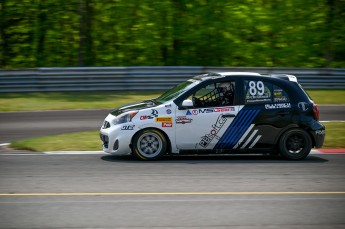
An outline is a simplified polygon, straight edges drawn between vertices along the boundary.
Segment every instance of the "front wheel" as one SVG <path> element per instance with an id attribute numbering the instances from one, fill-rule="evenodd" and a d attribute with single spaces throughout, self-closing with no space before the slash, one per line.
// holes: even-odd
<path id="1" fill-rule="evenodd" d="M 284 133 L 281 138 L 279 142 L 279 148 L 281 156 L 287 159 L 292 160 L 300 160 L 306 158 L 310 152 L 311 151 L 312 143 L 311 139 L 308 133 L 302 129 L 291 129 Z"/>
<path id="2" fill-rule="evenodd" d="M 141 131 L 137 133 L 133 139 L 132 146 L 134 156 L 141 160 L 156 160 L 162 157 L 166 151 L 167 147 L 167 142 L 165 137 L 160 131 L 153 129 L 147 129 Z"/>

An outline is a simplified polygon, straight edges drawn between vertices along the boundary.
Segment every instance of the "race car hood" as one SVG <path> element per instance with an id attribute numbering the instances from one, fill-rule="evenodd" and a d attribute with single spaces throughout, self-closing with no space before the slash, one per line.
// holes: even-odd
<path id="1" fill-rule="evenodd" d="M 117 108 L 110 112 L 113 116 L 117 116 L 121 114 L 129 111 L 140 110 L 148 108 L 154 107 L 155 105 L 153 100 L 147 100 L 145 101 L 128 104 L 125 105 Z"/>

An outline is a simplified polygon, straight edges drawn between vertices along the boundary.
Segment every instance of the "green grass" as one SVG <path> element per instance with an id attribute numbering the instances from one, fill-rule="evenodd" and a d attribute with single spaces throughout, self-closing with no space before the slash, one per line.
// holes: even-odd
<path id="1" fill-rule="evenodd" d="M 313 99 L 315 103 L 320 104 L 345 104 L 345 90 L 307 90 L 307 92 L 311 97 Z"/>
<path id="2" fill-rule="evenodd" d="M 328 122 L 326 123 L 322 123 L 325 125 L 326 129 L 326 138 L 324 143 L 323 148 L 345 148 L 345 122 Z"/>
<path id="3" fill-rule="evenodd" d="M 113 108 L 136 101 L 141 101 L 147 99 L 154 98 L 160 95 L 163 91 L 130 91 L 126 92 L 122 91 L 116 91 L 102 92 L 96 91 L 98 92 L 56 92 L 34 93 L 0 93 L 0 111 L 23 111 L 46 110 L 60 110 L 83 109 L 94 109 Z"/>
<path id="4" fill-rule="evenodd" d="M 11 147 L 18 149 L 22 149 L 36 151 L 40 152 L 55 151 L 97 151 L 101 150 L 101 141 L 99 137 L 99 131 L 93 131 L 89 132 L 72 133 L 50 136 L 27 139 L 22 141 L 15 142 L 11 144 Z M 324 123 L 326 127 L 326 137 L 323 149 L 324 148 L 345 148 L 345 122 L 332 122 L 330 123 Z"/>
<path id="5" fill-rule="evenodd" d="M 29 150 L 41 152 L 56 151 L 97 151 L 102 150 L 102 144 L 99 135 L 99 131 L 92 131 L 88 132 L 84 132 L 72 133 L 40 137 L 31 138 L 20 141 L 15 142 L 11 144 L 11 147 L 18 149 Z"/>
<path id="6" fill-rule="evenodd" d="M 33 93 L 0 93 L 0 111 L 22 111 L 45 110 L 59 110 L 82 109 L 91 109 L 114 108 L 131 102 L 144 100 L 156 97 L 162 93 L 162 91 L 154 91 L 130 91 L 126 92 L 122 91 L 92 92 L 55 92 Z M 345 104 L 345 90 L 308 90 L 308 92 L 317 104 Z"/>

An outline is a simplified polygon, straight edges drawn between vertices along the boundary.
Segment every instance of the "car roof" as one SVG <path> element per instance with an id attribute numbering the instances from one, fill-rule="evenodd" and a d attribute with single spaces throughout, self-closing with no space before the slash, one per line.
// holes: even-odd
<path id="1" fill-rule="evenodd" d="M 245 76 L 263 78 L 271 78 L 282 79 L 293 82 L 297 82 L 297 78 L 293 75 L 283 74 L 263 74 L 252 72 L 212 72 L 214 73 L 210 73 L 202 75 L 200 75 L 193 78 L 195 79 L 204 81 L 207 80 L 221 78 L 226 78 L 230 76 L 243 77 Z"/>

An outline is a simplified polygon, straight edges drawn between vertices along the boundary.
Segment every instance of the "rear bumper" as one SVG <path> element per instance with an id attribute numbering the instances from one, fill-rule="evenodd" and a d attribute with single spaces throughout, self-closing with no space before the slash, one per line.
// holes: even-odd
<path id="1" fill-rule="evenodd" d="M 325 130 L 318 130 L 316 131 L 315 132 L 315 148 L 321 148 L 323 145 L 325 137 Z"/>
<path id="2" fill-rule="evenodd" d="M 325 139 L 326 129 L 325 131 L 325 126 L 320 123 L 321 122 L 315 121 L 311 127 L 312 127 L 312 130 L 310 132 L 313 138 L 315 146 L 314 144 L 315 149 L 316 148 L 321 148 L 323 145 Z"/>

